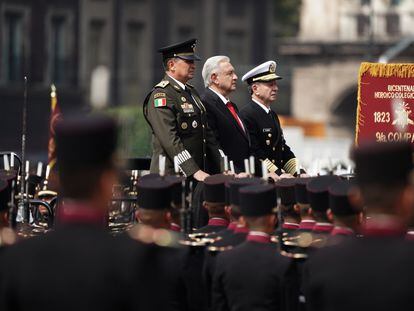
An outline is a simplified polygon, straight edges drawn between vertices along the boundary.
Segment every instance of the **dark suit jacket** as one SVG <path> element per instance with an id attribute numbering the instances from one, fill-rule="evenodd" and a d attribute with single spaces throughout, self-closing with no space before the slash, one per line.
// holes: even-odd
<path id="1" fill-rule="evenodd" d="M 251 141 L 251 148 L 256 160 L 263 160 L 267 158 L 275 164 L 279 169 L 283 169 L 285 163 L 295 156 L 285 141 L 278 117 L 273 110 L 269 115 L 255 102 L 252 101 L 242 109 L 241 108 L 240 114 L 248 129 Z M 261 172 L 261 166 L 259 161 L 256 161 L 256 172 Z"/>
<path id="2" fill-rule="evenodd" d="M 203 95 L 202 93 L 201 99 L 206 107 L 207 113 L 208 123 L 218 141 L 221 148 L 228 157 L 229 161 L 233 160 L 236 172 L 236 173 L 244 171 L 244 160 L 250 157 L 250 142 L 246 125 L 244 125 L 246 132 L 243 131 L 229 110 L 218 96 L 207 87 Z M 237 112 L 238 112 L 237 106 L 233 104 Z M 242 118 L 240 117 L 241 122 L 243 122 Z"/>
<path id="3" fill-rule="evenodd" d="M 305 283 L 306 301 L 309 306 L 308 310 L 316 310 L 320 311 L 329 310 L 341 311 L 346 310 L 364 311 L 369 310 L 384 311 L 391 310 L 412 310 L 414 306 L 414 288 L 412 284 L 414 277 L 413 263 L 414 259 L 414 243 L 410 241 L 405 241 L 403 237 L 369 237 L 365 238 L 350 238 L 337 246 L 322 248 L 310 258 L 305 267 Z"/>
<path id="4" fill-rule="evenodd" d="M 277 245 L 272 243 L 264 244 L 250 241 L 246 241 L 233 249 L 220 253 L 217 257 L 213 282 L 213 310 L 217 311 L 232 310 L 285 310 L 284 293 L 283 285 L 286 274 L 289 269 L 290 261 L 278 253 Z"/>
<path id="5" fill-rule="evenodd" d="M 156 277 L 152 264 L 154 260 L 153 252 L 142 244 L 126 237 L 114 238 L 109 235 L 106 230 L 95 225 L 75 225 L 71 224 L 43 236 L 35 237 L 21 242 L 6 249 L 2 255 L 2 259 L 0 287 L 0 310 L 4 311 L 31 310 L 71 310 L 97 310 L 101 311 L 124 310 L 157 310 L 159 299 L 155 299 L 156 284 L 158 288 L 160 279 Z"/>

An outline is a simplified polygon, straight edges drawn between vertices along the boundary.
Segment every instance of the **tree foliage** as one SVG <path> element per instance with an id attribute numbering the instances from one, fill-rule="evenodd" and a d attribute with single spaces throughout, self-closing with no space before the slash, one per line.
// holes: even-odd
<path id="1" fill-rule="evenodd" d="M 301 4 L 302 0 L 274 0 L 274 16 L 275 22 L 277 26 L 276 32 L 277 36 L 282 37 L 293 37 L 297 35 L 299 28 L 299 21 Z"/>

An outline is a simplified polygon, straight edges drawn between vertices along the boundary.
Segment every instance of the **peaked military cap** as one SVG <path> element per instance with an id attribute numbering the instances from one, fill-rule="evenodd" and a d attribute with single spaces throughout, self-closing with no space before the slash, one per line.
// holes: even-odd
<path id="1" fill-rule="evenodd" d="M 249 85 L 255 82 L 266 82 L 274 80 L 282 79 L 282 77 L 278 76 L 276 73 L 276 66 L 277 66 L 275 61 L 267 61 L 252 69 L 248 72 L 242 77 L 242 81 L 246 81 Z"/>
<path id="2" fill-rule="evenodd" d="M 409 143 L 369 143 L 371 144 L 366 144 L 353 150 L 353 157 L 356 167 L 356 179 L 359 184 L 382 184 L 386 185 L 394 183 L 407 183 L 409 175 L 413 167 L 412 148 Z"/>
<path id="3" fill-rule="evenodd" d="M 239 194 L 239 189 L 246 186 L 255 184 L 259 184 L 263 183 L 263 180 L 259 178 L 251 177 L 247 177 L 249 178 L 236 178 L 227 182 L 225 186 L 229 189 L 228 192 L 228 198 L 229 204 L 236 205 L 240 205 Z"/>
<path id="4" fill-rule="evenodd" d="M 150 180 L 156 180 L 161 181 L 163 180 L 171 184 L 171 199 L 173 203 L 177 204 L 181 204 L 182 200 L 182 182 L 186 178 L 181 176 L 170 175 L 163 177 L 162 177 L 157 173 L 151 173 L 143 176 L 138 180 L 138 184 L 144 183 L 144 184 Z"/>
<path id="5" fill-rule="evenodd" d="M 279 196 L 281 200 L 281 204 L 285 205 L 291 205 L 296 203 L 295 190 L 296 179 L 290 178 L 286 178 L 288 179 L 282 179 L 276 182 L 275 185 L 278 195 Z"/>
<path id="6" fill-rule="evenodd" d="M 324 212 L 329 209 L 329 193 L 328 191 L 330 186 L 335 182 L 339 180 L 339 177 L 334 175 L 326 175 L 324 176 L 319 176 L 312 179 L 307 185 L 308 195 L 310 204 L 312 209 L 316 211 Z"/>
<path id="7" fill-rule="evenodd" d="M 111 118 L 101 115 L 87 115 L 89 116 L 74 117 L 62 120 L 56 126 L 56 148 L 59 170 L 66 169 L 68 170 L 75 169 L 99 167 L 106 165 L 111 164 L 112 158 L 116 148 L 117 140 L 117 129 L 115 121 Z"/>
<path id="8" fill-rule="evenodd" d="M 137 202 L 139 207 L 144 209 L 157 210 L 168 209 L 171 207 L 172 191 L 172 184 L 160 177 L 148 178 L 142 181 L 137 184 Z"/>
<path id="9" fill-rule="evenodd" d="M 232 175 L 217 174 L 213 175 L 207 177 L 204 181 L 204 197 L 205 201 L 213 203 L 225 203 L 226 199 L 225 190 L 225 183 L 233 179 Z"/>
<path id="10" fill-rule="evenodd" d="M 295 188 L 295 198 L 297 203 L 306 204 L 310 203 L 309 202 L 308 196 L 307 185 L 312 179 L 313 178 L 298 178 L 296 179 Z"/>
<path id="11" fill-rule="evenodd" d="M 353 183 L 350 181 L 345 180 L 341 180 L 332 184 L 329 188 L 329 205 L 331 210 L 334 215 L 340 216 L 353 215 L 358 213 L 361 211 L 356 208 L 352 206 L 349 200 L 349 196 Z"/>
<path id="12" fill-rule="evenodd" d="M 199 56 L 195 54 L 195 48 L 197 43 L 197 39 L 194 38 L 186 41 L 163 47 L 158 50 L 158 52 L 162 53 L 163 59 L 164 60 L 171 58 L 175 58 L 176 57 L 185 60 L 202 60 Z"/>
<path id="13" fill-rule="evenodd" d="M 240 203 L 240 211 L 243 216 L 249 216 L 258 217 L 274 213 L 276 204 L 276 198 L 277 198 L 275 189 L 273 185 L 263 184 L 258 184 L 244 187 L 239 189 Z"/>

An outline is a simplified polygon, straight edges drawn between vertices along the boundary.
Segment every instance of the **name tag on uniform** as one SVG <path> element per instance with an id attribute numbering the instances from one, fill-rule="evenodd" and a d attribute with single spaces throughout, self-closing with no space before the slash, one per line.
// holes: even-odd
<path id="1" fill-rule="evenodd" d="M 181 109 L 182 107 L 184 113 L 192 113 L 194 112 L 194 108 L 192 104 L 187 103 L 183 103 L 181 106 Z"/>
<path id="2" fill-rule="evenodd" d="M 272 131 L 272 128 L 263 128 L 263 132 L 266 133 L 268 133 Z"/>

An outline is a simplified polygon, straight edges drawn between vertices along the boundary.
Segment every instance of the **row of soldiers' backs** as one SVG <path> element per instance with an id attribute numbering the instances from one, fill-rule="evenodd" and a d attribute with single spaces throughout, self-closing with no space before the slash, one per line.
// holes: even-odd
<path id="1" fill-rule="evenodd" d="M 75 309 L 112 310 L 119 307 L 134 310 L 244 310 L 267 309 L 292 310 L 307 308 L 314 310 L 370 309 L 396 305 L 401 309 L 410 304 L 411 261 L 414 249 L 407 230 L 413 213 L 414 196 L 410 176 L 412 165 L 410 145 L 376 145 L 355 149 L 356 183 L 336 176 L 325 176 L 310 178 L 284 179 L 272 184 L 254 177 L 239 178 L 221 173 L 205 178 L 203 207 L 209 212 L 208 224 L 183 237 L 173 231 L 180 231 L 182 196 L 179 195 L 183 178 L 153 174 L 140 178 L 137 185 L 138 197 L 137 218 L 141 224 L 130 230 L 128 234 L 112 238 L 107 231 L 107 201 L 111 200 L 116 173 L 113 157 L 116 139 L 115 123 L 105 118 L 96 117 L 64 122 L 57 130 L 58 154 L 62 196 L 64 200 L 58 210 L 55 229 L 46 235 L 26 240 L 2 251 L 0 258 L 0 299 L 2 310 Z M 390 290 L 383 285 L 389 279 L 398 290 Z M 73 147 L 81 145 L 84 151 L 82 158 Z M 46 290 L 39 284 L 39 280 L 50 285 Z M 91 139 L 102 143 L 90 146 Z M 382 282 L 371 282 L 378 277 Z"/>

